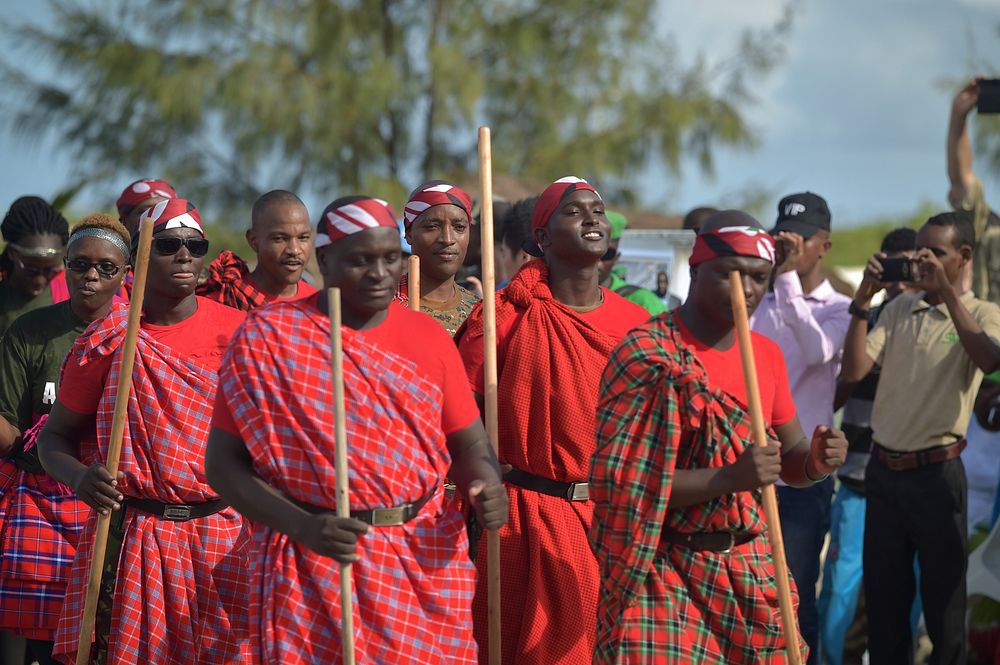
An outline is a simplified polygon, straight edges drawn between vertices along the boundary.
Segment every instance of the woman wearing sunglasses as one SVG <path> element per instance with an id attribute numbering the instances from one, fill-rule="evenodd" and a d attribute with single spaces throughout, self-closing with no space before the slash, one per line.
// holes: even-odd
<path id="1" fill-rule="evenodd" d="M 79 498 L 96 511 L 113 513 L 101 595 L 98 604 L 95 654 L 108 665 L 222 664 L 247 662 L 249 576 L 247 556 L 249 536 L 240 516 L 205 483 L 204 460 L 220 361 L 230 338 L 246 314 L 194 294 L 208 247 L 196 208 L 183 199 L 163 200 L 143 213 L 139 220 L 152 219 L 154 232 L 118 478 L 112 478 L 105 466 L 127 319 L 127 308 L 116 306 L 76 342 L 66 361 L 55 404 L 39 440 L 40 461 L 51 475 L 73 488 Z M 56 635 L 54 653 L 64 658 L 75 652 L 97 517 L 92 511 L 74 559 Z"/>
<path id="2" fill-rule="evenodd" d="M 25 312 L 66 300 L 69 294 L 62 274 L 63 265 L 62 261 L 68 236 L 68 223 L 61 214 L 41 198 L 28 196 L 15 200 L 0 224 L 0 232 L 7 244 L 0 256 L 0 337 L 13 321 Z"/>
<path id="3" fill-rule="evenodd" d="M 60 367 L 75 340 L 91 322 L 107 315 L 115 293 L 129 267 L 129 235 L 123 226 L 110 215 L 98 214 L 83 218 L 69 237 L 65 262 L 69 300 L 28 312 L 12 323 L 0 343 L 0 457 L 0 514 L 3 518 L 0 533 L 0 627 L 27 638 L 32 657 L 42 665 L 51 664 L 52 643 L 76 544 L 89 512 L 88 506 L 75 498 L 72 489 L 47 477 L 39 463 L 35 437 L 55 401 Z"/>

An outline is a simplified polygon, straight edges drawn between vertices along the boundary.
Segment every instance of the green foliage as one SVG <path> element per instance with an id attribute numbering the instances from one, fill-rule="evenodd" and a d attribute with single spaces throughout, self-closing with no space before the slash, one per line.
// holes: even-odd
<path id="1" fill-rule="evenodd" d="M 744 34 L 732 47 L 732 57 L 712 66 L 696 54 L 678 54 L 672 39 L 656 32 L 653 0 L 387 0 L 360 2 L 353 0 L 197 0 L 120 2 L 115 10 L 96 2 L 49 0 L 55 17 L 49 24 L 12 26 L 19 39 L 55 61 L 58 76 L 46 81 L 7 66 L 3 74 L 9 89 L 22 95 L 14 115 L 16 128 L 35 136 L 54 132 L 81 164 L 81 179 L 113 166 L 99 181 L 120 186 L 122 171 L 165 177 L 216 219 L 232 221 L 226 207 L 238 202 L 243 210 L 258 192 L 275 187 L 335 194 L 362 190 L 397 202 L 419 179 L 457 176 L 477 169 L 475 127 L 483 123 L 493 127 L 495 169 L 544 181 L 571 172 L 594 178 L 620 202 L 635 201 L 632 178 L 649 161 L 661 161 L 677 172 L 683 154 L 695 155 L 702 169 L 711 173 L 714 151 L 718 146 L 752 147 L 756 140 L 742 113 L 754 100 L 748 82 L 767 73 L 782 55 L 781 36 L 791 28 L 792 9 L 772 28 Z"/>
<path id="2" fill-rule="evenodd" d="M 831 266 L 864 266 L 872 255 L 877 252 L 885 235 L 895 228 L 903 227 L 918 228 L 924 224 L 929 217 L 941 211 L 941 207 L 931 202 L 924 202 L 911 214 L 899 217 L 876 219 L 862 226 L 847 228 L 835 228 L 832 234 L 833 245 L 830 251 L 824 259 L 824 264 Z"/>

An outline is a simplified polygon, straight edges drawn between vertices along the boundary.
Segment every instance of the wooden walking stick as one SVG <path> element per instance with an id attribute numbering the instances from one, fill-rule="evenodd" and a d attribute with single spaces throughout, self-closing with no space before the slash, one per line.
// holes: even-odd
<path id="1" fill-rule="evenodd" d="M 152 219 L 144 219 L 141 224 L 136 259 L 133 288 L 129 304 L 129 311 L 122 353 L 122 361 L 115 399 L 111 432 L 105 466 L 113 478 L 117 477 L 131 385 L 147 275 L 153 226 Z M 97 605 L 103 574 L 112 511 L 108 515 L 98 513 L 92 555 L 76 655 L 76 665 L 87 665 L 90 657 L 92 639 L 95 627 Z"/>
<path id="2" fill-rule="evenodd" d="M 775 488 L 773 484 L 762 487 L 762 499 L 774 565 L 779 604 L 786 644 L 787 660 L 790 665 L 798 665 L 802 663 L 798 631 L 788 578 L 789 574 L 784 549 Z M 730 296 L 740 351 L 752 426 L 754 445 L 766 446 L 768 442 L 761 401 L 746 304 L 741 274 L 733 270 L 730 274 Z"/>
<path id="3" fill-rule="evenodd" d="M 411 255 L 409 258 L 408 274 L 407 279 L 408 296 L 410 308 L 414 311 L 420 311 L 420 260 L 418 255 Z"/>
<path id="4" fill-rule="evenodd" d="M 333 386 L 335 429 L 336 512 L 338 517 L 347 518 L 350 514 L 347 450 L 346 445 L 345 402 L 344 397 L 341 298 L 340 288 L 335 287 L 327 289 L 328 312 L 330 317 L 330 334 Z M 354 665 L 355 659 L 353 624 L 352 564 L 340 564 L 341 615 L 342 619 L 341 636 L 344 665 Z"/>
<path id="5" fill-rule="evenodd" d="M 498 424 L 497 395 L 498 391 L 494 255 L 492 193 L 492 161 L 490 127 L 479 128 L 479 153 L 481 184 L 480 209 L 484 328 L 485 359 L 484 372 L 484 394 L 487 432 L 495 454 L 498 454 Z M 498 530 L 487 530 L 488 634 L 489 665 L 499 665 L 501 661 L 500 543 Z"/>

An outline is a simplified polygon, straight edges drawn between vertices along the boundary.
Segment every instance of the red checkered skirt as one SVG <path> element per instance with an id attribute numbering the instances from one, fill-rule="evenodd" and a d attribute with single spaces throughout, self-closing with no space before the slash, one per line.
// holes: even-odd
<path id="1" fill-rule="evenodd" d="M 249 662 L 246 600 L 249 595 L 248 555 L 250 535 L 240 515 L 231 507 L 208 517 L 184 522 L 169 522 L 135 510 L 126 510 L 125 531 L 114 592 L 108 659 L 108 665 L 166 665 Z M 119 486 L 125 496 L 174 503 L 198 503 L 218 498 L 204 480 L 204 454 L 211 421 L 211 396 L 216 392 L 216 372 L 173 355 L 171 350 L 140 332 L 120 465 L 125 477 Z M 124 336 L 126 309 L 119 308 L 77 340 L 67 362 L 87 363 L 98 355 L 114 354 L 97 415 L 97 439 L 81 442 L 81 459 L 86 464 L 104 460 L 111 427 L 115 392 L 121 367 L 120 343 Z M 54 655 L 64 658 L 75 652 L 92 554 L 96 514 L 91 514 L 77 551 L 56 636 Z"/>
<path id="2" fill-rule="evenodd" d="M 10 630 L 29 639 L 53 640 L 63 602 L 70 564 L 75 554 L 75 547 L 90 509 L 75 497 L 71 489 L 43 474 L 34 474 L 18 469 L 12 461 L 0 461 L 0 628 Z M 26 450 L 33 449 L 36 436 L 47 416 L 42 416 L 24 436 Z"/>
<path id="3" fill-rule="evenodd" d="M 470 610 L 474 581 L 462 517 L 445 498 L 441 485 L 450 462 L 441 428 L 441 388 L 424 378 L 417 364 L 365 342 L 360 334 L 344 329 L 344 371 L 351 508 L 360 509 L 393 506 L 414 501 L 433 489 L 434 493 L 417 518 L 402 526 L 372 527 L 359 543 L 360 561 L 352 566 L 354 639 L 358 663 L 460 664 L 476 662 Z M 222 389 L 257 471 L 271 485 L 297 500 L 335 510 L 334 432 L 328 327 L 330 322 L 307 301 L 291 301 L 252 312 L 231 345 L 219 374 Z M 341 663 L 340 566 L 269 528 L 258 529 L 254 541 L 255 574 L 250 602 L 256 656 L 262 663 Z"/>

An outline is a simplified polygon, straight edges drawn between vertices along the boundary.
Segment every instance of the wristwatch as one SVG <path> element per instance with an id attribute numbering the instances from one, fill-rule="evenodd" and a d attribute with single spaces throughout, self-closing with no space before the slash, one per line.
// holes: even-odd
<path id="1" fill-rule="evenodd" d="M 867 321 L 870 315 L 870 310 L 858 306 L 856 302 L 852 300 L 849 306 L 849 313 L 854 316 Z"/>

